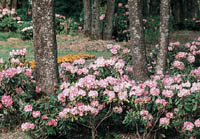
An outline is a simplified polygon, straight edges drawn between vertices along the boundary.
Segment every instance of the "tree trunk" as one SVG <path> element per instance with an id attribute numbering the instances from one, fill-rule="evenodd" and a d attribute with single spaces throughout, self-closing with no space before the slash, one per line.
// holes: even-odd
<path id="1" fill-rule="evenodd" d="M 84 33 L 86 37 L 91 36 L 91 25 L 92 17 L 91 0 L 83 0 L 84 8 Z"/>
<path id="2" fill-rule="evenodd" d="M 150 0 L 150 10 L 149 8 L 150 13 L 148 13 L 152 16 L 156 16 L 158 12 L 157 1 L 155 0 Z"/>
<path id="3" fill-rule="evenodd" d="M 108 0 L 107 2 L 107 6 L 105 18 L 103 33 L 103 39 L 106 40 L 111 40 L 112 38 L 113 21 L 114 12 L 115 4 L 115 0 Z"/>
<path id="4" fill-rule="evenodd" d="M 135 80 L 141 80 L 145 78 L 147 78 L 147 68 L 146 55 L 144 41 L 144 32 L 142 24 L 142 17 L 141 4 L 141 0 L 130 0 L 128 1 L 129 9 L 129 15 L 130 29 L 131 41 L 130 39 L 131 45 L 131 49 L 133 57 L 133 76 Z"/>
<path id="5" fill-rule="evenodd" d="M 180 23 L 181 19 L 180 21 L 181 15 L 181 8 L 180 10 L 181 7 L 180 0 L 176 0 L 174 3 L 174 5 L 175 15 L 174 13 L 175 21 L 178 23 Z M 161 10 L 162 10 L 162 9 L 161 8 Z"/>
<path id="6" fill-rule="evenodd" d="M 12 0 L 12 9 L 18 10 L 17 9 L 17 0 Z"/>
<path id="7" fill-rule="evenodd" d="M 57 54 L 56 31 L 55 33 L 55 31 L 54 0 L 33 0 L 32 3 L 32 8 L 33 14 L 32 18 L 33 24 L 33 36 L 34 54 L 36 65 L 35 69 L 37 86 L 41 88 L 43 92 L 47 94 L 47 95 L 51 95 L 56 84 L 57 84 L 58 78 Z"/>
<path id="8" fill-rule="evenodd" d="M 7 9 L 11 9 L 11 0 L 6 0 L 6 7 Z"/>
<path id="9" fill-rule="evenodd" d="M 167 56 L 168 47 L 169 41 L 169 21 L 170 7 L 169 0 L 161 0 L 160 9 L 160 32 L 159 53 L 157 57 L 156 73 L 160 73 L 160 72 L 164 73 L 166 68 Z"/>
<path id="10" fill-rule="evenodd" d="M 100 14 L 100 0 L 93 0 L 92 9 L 92 22 L 91 35 L 91 39 L 97 40 L 101 39 L 100 28 L 100 24 L 99 20 Z"/>
<path id="11" fill-rule="evenodd" d="M 200 17 L 199 13 L 200 15 L 200 0 L 197 0 L 198 10 L 197 16 L 198 14 L 197 18 L 199 18 Z"/>

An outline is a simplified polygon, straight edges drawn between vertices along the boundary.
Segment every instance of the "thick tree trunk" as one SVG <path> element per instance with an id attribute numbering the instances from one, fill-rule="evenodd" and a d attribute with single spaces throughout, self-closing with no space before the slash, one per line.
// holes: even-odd
<path id="1" fill-rule="evenodd" d="M 147 78 L 147 66 L 145 49 L 144 40 L 144 32 L 142 24 L 142 17 L 141 4 L 141 0 L 130 0 L 128 1 L 129 9 L 129 17 L 130 27 L 131 41 L 130 39 L 131 45 L 131 49 L 133 57 L 133 76 L 135 80 L 141 80 L 145 78 Z"/>
<path id="2" fill-rule="evenodd" d="M 56 84 L 57 84 L 58 78 L 57 54 L 57 48 L 56 37 L 55 26 L 54 5 L 54 0 L 33 0 L 32 3 L 32 8 L 33 14 L 32 18 L 33 24 L 33 36 L 34 54 L 36 65 L 35 69 L 37 86 L 41 88 L 43 92 L 49 95 L 51 95 Z"/>
<path id="3" fill-rule="evenodd" d="M 105 19 L 103 33 L 103 39 L 106 40 L 111 40 L 112 38 L 113 21 L 114 12 L 115 4 L 115 0 L 108 0 L 107 3 L 107 5 Z"/>
<path id="4" fill-rule="evenodd" d="M 83 0 L 84 8 L 84 32 L 85 36 L 91 36 L 91 28 L 92 14 L 91 4 L 91 0 Z"/>
<path id="5" fill-rule="evenodd" d="M 92 22 L 91 35 L 91 39 L 97 40 L 101 39 L 100 26 L 99 18 L 100 16 L 100 0 L 93 0 L 92 9 Z"/>
<path id="6" fill-rule="evenodd" d="M 160 72 L 164 73 L 166 68 L 167 56 L 168 47 L 169 41 L 169 21 L 170 7 L 169 0 L 161 0 L 160 9 L 160 33 L 159 52 L 157 58 L 156 73 L 160 73 Z"/>

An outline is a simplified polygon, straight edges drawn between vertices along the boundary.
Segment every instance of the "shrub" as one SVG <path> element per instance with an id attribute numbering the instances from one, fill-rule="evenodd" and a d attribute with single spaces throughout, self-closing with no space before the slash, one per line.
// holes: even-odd
<path id="1" fill-rule="evenodd" d="M 5 8 L 6 9 L 0 9 L 0 31 L 8 31 L 6 32 L 10 31 L 8 32 L 12 31 L 16 31 L 17 29 L 17 25 L 16 27 L 17 23 L 17 20 L 18 22 L 21 18 L 18 16 L 17 15 L 15 11 L 15 9 L 10 10 Z"/>
<path id="2" fill-rule="evenodd" d="M 38 138 L 44 138 L 51 135 L 67 135 L 71 134 L 72 129 L 77 129 L 78 126 L 87 127 L 91 132 L 93 139 L 97 136 L 98 127 L 100 126 L 106 129 L 110 122 L 114 123 L 117 121 L 108 121 L 114 118 L 108 118 L 112 116 L 120 119 L 124 119 L 123 123 L 129 127 L 139 138 L 151 138 L 155 134 L 158 136 L 170 136 L 170 132 L 173 131 L 174 135 L 181 136 L 184 138 L 196 137 L 200 137 L 199 130 L 200 125 L 199 118 L 200 95 L 199 88 L 200 84 L 199 81 L 200 75 L 198 62 L 194 63 L 199 53 L 199 43 L 199 39 L 183 45 L 177 42 L 170 43 L 169 50 L 174 50 L 169 52 L 168 63 L 168 72 L 164 75 L 161 73 L 155 76 L 153 70 L 157 49 L 149 49 L 148 57 L 149 61 L 149 71 L 152 73 L 151 78 L 143 81 L 137 82 L 131 77 L 132 70 L 131 66 L 132 57 L 128 48 L 117 45 L 108 45 L 109 50 L 113 56 L 107 59 L 100 57 L 95 60 L 88 63 L 83 59 L 77 59 L 70 63 L 66 62 L 60 63 L 59 71 L 60 75 L 60 83 L 51 96 L 46 96 L 41 93 L 39 88 L 35 86 L 34 78 L 32 75 L 32 71 L 26 63 L 25 55 L 27 51 L 23 50 L 12 51 L 10 54 L 11 57 L 6 64 L 1 59 L 0 66 L 1 70 L 0 75 L 0 99 L 1 101 L 0 110 L 2 117 L 2 125 L 5 126 L 11 125 L 11 120 L 17 117 L 20 122 L 15 124 L 20 124 L 23 131 L 27 131 Z M 10 118 L 14 112 L 16 116 L 11 119 Z M 152 63 L 152 69 L 150 68 Z"/>

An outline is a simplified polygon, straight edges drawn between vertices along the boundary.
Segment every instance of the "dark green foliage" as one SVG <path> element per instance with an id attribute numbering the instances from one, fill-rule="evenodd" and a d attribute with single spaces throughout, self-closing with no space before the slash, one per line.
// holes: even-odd
<path id="1" fill-rule="evenodd" d="M 56 0 L 55 3 L 56 7 L 55 5 L 55 11 L 58 15 L 59 14 L 63 15 L 67 17 L 72 17 L 76 19 L 78 22 L 79 20 L 79 18 L 81 14 L 83 7 L 83 5 L 82 0 L 75 0 L 77 1 L 73 0 Z"/>

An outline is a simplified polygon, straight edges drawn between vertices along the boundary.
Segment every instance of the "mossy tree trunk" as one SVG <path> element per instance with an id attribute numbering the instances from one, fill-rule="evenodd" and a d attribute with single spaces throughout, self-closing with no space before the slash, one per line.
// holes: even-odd
<path id="1" fill-rule="evenodd" d="M 147 67 L 146 56 L 144 38 L 144 32 L 142 24 L 142 15 L 141 0 L 128 0 L 129 12 L 130 31 L 131 38 L 130 43 L 131 43 L 130 45 L 132 53 L 133 59 L 133 76 L 135 80 L 141 80 L 145 78 L 147 78 Z"/>
<path id="2" fill-rule="evenodd" d="M 106 40 L 110 40 L 112 39 L 113 23 L 113 19 L 115 7 L 115 0 L 107 0 L 107 6 L 106 10 L 105 19 L 103 31 L 103 39 Z"/>
<path id="3" fill-rule="evenodd" d="M 100 1 L 102 0 L 91 0 L 93 1 L 92 4 L 92 22 L 91 26 L 92 24 L 91 30 L 91 34 L 90 38 L 94 40 L 98 40 L 101 39 L 100 27 L 100 23 L 99 19 L 100 15 Z"/>
<path id="4" fill-rule="evenodd" d="M 166 69 L 167 57 L 168 48 L 169 42 L 169 24 L 170 8 L 170 4 L 169 0 L 161 0 L 160 7 L 160 31 L 159 48 L 159 52 L 157 58 L 156 73 L 164 73 Z"/>
<path id="5" fill-rule="evenodd" d="M 34 55 L 36 64 L 35 69 L 36 80 L 37 86 L 41 88 L 43 92 L 47 94 L 47 95 L 51 95 L 56 84 L 57 84 L 58 78 L 57 54 L 56 31 L 55 33 L 55 31 L 54 0 L 32 0 L 32 10 L 33 14 L 32 18 L 33 24 L 33 35 Z"/>

